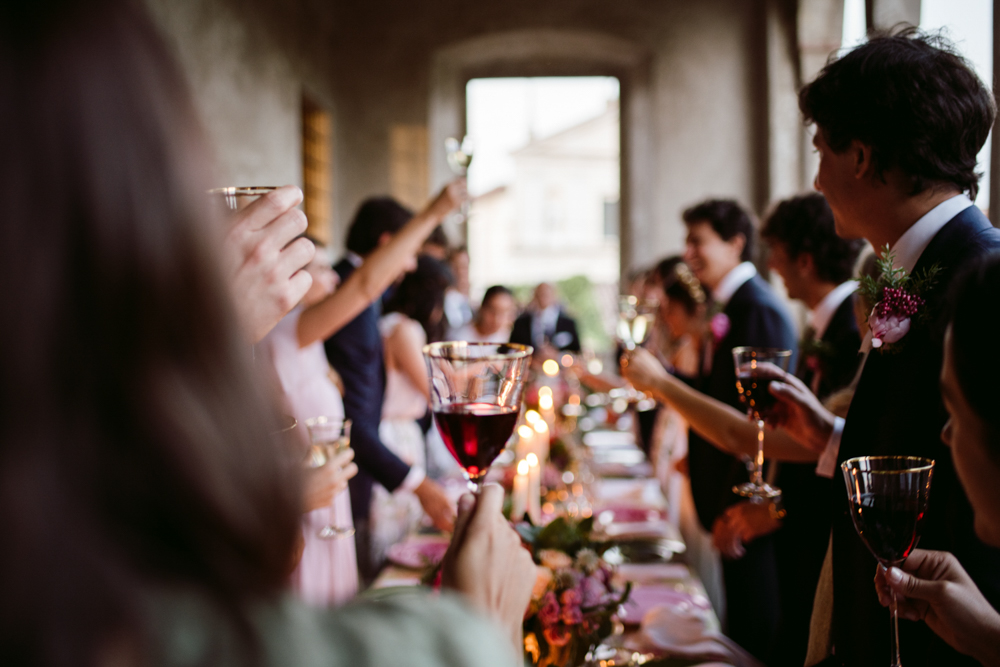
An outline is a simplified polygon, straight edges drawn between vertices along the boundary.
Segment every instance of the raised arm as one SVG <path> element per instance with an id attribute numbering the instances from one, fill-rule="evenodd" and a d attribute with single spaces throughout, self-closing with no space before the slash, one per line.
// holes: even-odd
<path id="1" fill-rule="evenodd" d="M 410 381 L 424 396 L 429 402 L 430 398 L 429 382 L 422 349 L 426 341 L 426 336 L 419 323 L 411 320 L 403 320 L 385 340 L 386 357 L 391 358 L 394 366 L 407 377 Z"/>
<path id="2" fill-rule="evenodd" d="M 638 389 L 651 393 L 659 400 L 670 405 L 677 410 L 693 429 L 718 448 L 731 454 L 751 456 L 756 455 L 757 428 L 747 418 L 745 414 L 726 404 L 699 392 L 670 374 L 648 351 L 640 348 L 624 359 L 622 366 L 623 374 Z M 787 433 L 779 429 L 768 434 L 766 441 L 766 457 L 795 462 L 816 462 L 820 453 L 804 448 Z"/>
<path id="3" fill-rule="evenodd" d="M 319 340 L 325 340 L 350 321 L 382 294 L 397 277 L 406 265 L 416 254 L 425 240 L 446 215 L 460 204 L 466 196 L 464 179 L 458 179 L 448 185 L 419 213 L 394 235 L 388 243 L 375 250 L 355 272 L 333 293 L 301 314 L 298 324 L 299 346 L 304 347 Z"/>

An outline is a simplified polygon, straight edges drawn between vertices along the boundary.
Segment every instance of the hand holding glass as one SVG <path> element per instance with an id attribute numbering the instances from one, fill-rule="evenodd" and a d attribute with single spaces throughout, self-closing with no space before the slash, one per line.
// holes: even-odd
<path id="1" fill-rule="evenodd" d="M 889 567 L 901 565 L 917 545 L 920 525 L 927 510 L 934 461 L 925 458 L 898 456 L 852 458 L 841 464 L 851 508 L 851 515 L 856 529 L 862 540 L 878 561 L 884 573 Z M 901 667 L 899 650 L 898 609 L 895 594 L 890 588 L 891 597 L 892 667 Z"/>
<path id="2" fill-rule="evenodd" d="M 336 456 L 350 447 L 350 438 L 351 420 L 341 420 L 324 416 L 319 416 L 305 420 L 310 439 L 310 444 L 306 459 L 306 467 L 312 469 L 320 468 L 327 465 Z M 351 536 L 356 532 L 352 526 L 341 526 L 327 525 L 322 527 L 318 533 L 318 537 L 325 539 L 332 539 Z"/>

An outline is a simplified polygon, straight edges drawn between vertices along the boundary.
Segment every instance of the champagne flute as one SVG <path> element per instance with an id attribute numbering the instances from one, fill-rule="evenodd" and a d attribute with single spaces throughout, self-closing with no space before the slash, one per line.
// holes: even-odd
<path id="1" fill-rule="evenodd" d="M 453 137 L 448 137 L 445 141 L 446 158 L 450 169 L 457 176 L 466 177 L 473 158 L 474 142 L 471 136 L 465 135 L 461 141 Z M 469 199 L 464 199 L 460 207 L 461 222 L 469 218 Z"/>
<path id="2" fill-rule="evenodd" d="M 521 408 L 524 386 L 532 352 L 531 346 L 503 343 L 440 342 L 424 346 L 423 351 L 429 373 L 434 420 L 447 448 L 462 467 L 470 489 L 479 495 L 490 465 L 502 450 L 513 433 Z"/>
<path id="3" fill-rule="evenodd" d="M 619 317 L 616 326 L 616 337 L 628 353 L 644 344 L 650 335 L 659 305 L 657 301 L 650 299 L 643 299 L 630 295 L 620 295 L 618 301 Z M 628 382 L 623 390 L 625 399 L 631 404 L 645 399 L 645 395 L 638 391 Z"/>
<path id="4" fill-rule="evenodd" d="M 854 457 L 842 463 L 841 467 L 845 480 L 854 525 L 862 540 L 878 561 L 884 573 L 889 567 L 901 565 L 916 546 L 919 539 L 920 525 L 927 510 L 934 461 L 924 458 L 903 456 Z M 890 588 L 891 606 L 892 667 L 901 667 L 899 645 L 897 600 L 894 592 Z"/>
<path id="5" fill-rule="evenodd" d="M 777 403 L 776 397 L 770 393 L 769 388 L 772 380 L 780 380 L 783 371 L 788 371 L 791 355 L 791 350 L 751 347 L 737 347 L 732 350 L 736 375 L 737 388 L 741 395 L 741 400 L 746 403 L 748 418 L 758 426 L 756 455 L 753 461 L 752 477 L 751 481 L 734 487 L 733 491 L 739 495 L 753 499 L 773 498 L 781 494 L 779 489 L 763 482 L 764 442 L 764 427 Z"/>
<path id="6" fill-rule="evenodd" d="M 335 457 L 350 447 L 350 437 L 351 421 L 322 416 L 306 419 L 305 424 L 309 432 L 310 444 L 306 459 L 306 467 L 312 469 L 320 468 L 326 465 Z M 321 528 L 317 535 L 322 539 L 333 539 L 355 535 L 355 529 L 351 526 L 344 526 L 326 525 Z"/>

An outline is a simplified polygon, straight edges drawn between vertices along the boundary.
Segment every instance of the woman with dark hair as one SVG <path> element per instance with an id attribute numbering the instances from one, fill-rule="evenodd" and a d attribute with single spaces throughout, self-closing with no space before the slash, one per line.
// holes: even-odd
<path id="1" fill-rule="evenodd" d="M 127 664 L 303 665 L 309 663 L 392 664 L 404 656 L 413 664 L 501 664 L 514 658 L 496 630 L 452 599 L 397 599 L 326 614 L 304 610 L 284 595 L 301 512 L 301 471 L 293 458 L 282 456 L 269 435 L 279 424 L 263 382 L 256 376 L 223 279 L 219 250 L 221 231 L 205 211 L 208 174 L 198 150 L 203 144 L 184 82 L 139 2 L 103 0 L 87 3 L 0 3 L 0 197 L 5 205 L 0 229 L 0 309 L 6 320 L 0 331 L 0 529 L 0 653 L 6 663 L 51 666 Z M 473 504 L 463 501 L 443 581 L 515 638 L 534 578 L 534 566 L 499 513 L 500 495 L 495 487 Z"/>
<path id="2" fill-rule="evenodd" d="M 994 332 L 1000 330 L 1000 314 L 995 307 L 1000 295 L 1000 255 L 993 255 L 974 266 L 954 287 L 954 314 L 944 338 L 944 359 L 941 371 L 941 390 L 949 418 L 941 434 L 942 439 L 951 449 L 954 468 L 971 504 L 976 535 L 991 547 L 1000 547 L 1000 424 L 1000 412 L 995 408 L 1000 402 L 1000 358 L 993 352 Z M 956 650 L 971 656 L 985 665 L 1000 665 L 1000 614 L 995 610 L 999 600 L 989 600 L 982 594 L 957 558 L 949 552 L 915 549 L 900 568 L 891 567 L 887 576 L 877 569 L 876 588 L 883 606 L 890 605 L 889 586 L 897 595 L 900 617 L 913 621 L 923 620 L 938 635 Z"/>
<path id="3" fill-rule="evenodd" d="M 508 342 L 511 334 L 511 327 L 515 319 L 517 306 L 513 293 L 510 289 L 502 285 L 493 285 L 486 290 L 479 308 L 471 322 L 454 332 L 454 339 L 472 342 L 488 342 L 493 343 Z"/>
<path id="4" fill-rule="evenodd" d="M 388 448 L 421 476 L 426 476 L 425 435 L 417 421 L 426 415 L 430 398 L 429 382 L 422 352 L 424 344 L 441 340 L 444 321 L 444 294 L 452 278 L 445 265 L 430 256 L 422 255 L 417 258 L 417 269 L 406 274 L 385 306 L 386 313 L 379 321 L 379 331 L 383 340 L 386 375 L 385 395 L 379 427 L 379 437 Z M 420 501 L 412 491 L 400 488 L 391 493 L 379 484 L 373 490 L 371 505 L 372 558 L 377 567 L 381 564 L 387 549 L 417 527 L 424 515 Z M 417 485 L 422 480 L 416 479 L 412 484 Z"/>

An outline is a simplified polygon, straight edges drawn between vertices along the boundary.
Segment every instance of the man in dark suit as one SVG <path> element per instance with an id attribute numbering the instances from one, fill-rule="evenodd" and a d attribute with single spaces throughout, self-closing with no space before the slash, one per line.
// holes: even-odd
<path id="1" fill-rule="evenodd" d="M 861 239 L 845 240 L 837 236 L 832 212 L 821 194 L 810 194 L 780 202 L 766 221 L 761 234 L 769 249 L 769 266 L 782 277 L 789 297 L 805 304 L 809 309 L 806 329 L 800 343 L 796 374 L 822 400 L 849 385 L 858 370 L 860 339 L 854 306 L 857 283 L 849 278 L 864 243 Z M 774 508 L 744 501 L 727 509 L 723 521 L 716 522 L 714 534 L 718 545 L 738 545 L 774 532 L 774 545 L 778 574 L 781 616 L 778 637 L 769 664 L 773 667 L 801 667 L 805 659 L 815 591 L 831 534 L 828 502 L 831 480 L 815 475 L 815 463 L 773 463 L 776 484 L 781 490 L 780 507 Z"/>
<path id="2" fill-rule="evenodd" d="M 736 202 L 729 200 L 709 200 L 686 210 L 683 215 L 687 230 L 685 260 L 695 275 L 711 293 L 715 338 L 711 340 L 695 387 L 707 395 L 743 410 L 737 388 L 732 348 L 747 345 L 795 350 L 794 328 L 787 310 L 751 262 L 755 233 L 751 218 Z M 748 545 L 742 559 L 724 561 L 723 570 L 727 604 L 728 634 L 738 643 L 763 661 L 769 660 L 779 621 L 778 589 L 772 539 L 768 535 Z M 732 488 L 748 479 L 746 462 L 720 451 L 692 430 L 689 437 L 689 472 L 696 511 L 704 528 L 711 531 L 727 507 L 739 501 Z"/>
<path id="3" fill-rule="evenodd" d="M 826 414 L 800 383 L 775 389 L 789 410 L 788 429 L 813 450 L 822 452 L 818 468 L 834 477 L 830 498 L 833 527 L 833 654 L 827 663 L 842 665 L 883 665 L 889 650 L 888 612 L 879 605 L 871 580 L 877 564 L 857 535 L 850 519 L 843 480 L 835 465 L 851 457 L 871 455 L 915 455 L 936 460 L 929 510 L 923 519 L 920 547 L 952 551 L 994 608 L 1000 601 L 1000 552 L 984 545 L 974 534 L 972 512 L 954 471 L 949 450 L 939 440 L 946 418 L 939 387 L 947 293 L 957 270 L 977 257 L 1000 248 L 1000 234 L 971 202 L 978 189 L 976 157 L 994 121 L 995 109 L 992 95 L 960 57 L 938 41 L 909 31 L 895 36 L 877 36 L 829 65 L 800 92 L 800 109 L 817 127 L 814 143 L 821 159 L 815 187 L 827 196 L 841 237 L 868 239 L 876 249 L 891 247 L 897 266 L 920 276 L 935 266 L 941 270 L 903 338 L 869 352 L 845 423 Z M 925 624 L 899 620 L 902 663 L 908 666 L 976 664 L 943 643 Z"/>
<path id="4" fill-rule="evenodd" d="M 450 528 L 453 515 L 451 504 L 439 486 L 416 469 L 412 469 L 382 443 L 378 434 L 385 388 L 385 372 L 383 347 L 377 324 L 381 313 L 381 299 L 376 299 L 372 304 L 325 342 L 326 357 L 343 380 L 345 390 L 343 399 L 346 418 L 352 420 L 351 442 L 359 472 L 349 483 L 352 511 L 356 533 L 358 565 L 362 578 L 371 581 L 379 564 L 371 562 L 369 518 L 372 484 L 377 481 L 390 491 L 402 488 L 413 491 L 430 517 L 440 529 Z M 414 215 L 391 198 L 371 198 L 361 205 L 348 231 L 345 257 L 333 267 L 343 282 L 364 262 L 364 258 L 386 242 Z"/>
<path id="5" fill-rule="evenodd" d="M 580 352 L 581 348 L 576 322 L 564 312 L 558 303 L 554 287 L 548 283 L 541 283 L 536 288 L 533 300 L 526 311 L 516 318 L 511 331 L 510 342 L 533 346 L 536 352 L 540 352 L 547 347 L 560 351 Z"/>

